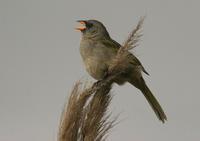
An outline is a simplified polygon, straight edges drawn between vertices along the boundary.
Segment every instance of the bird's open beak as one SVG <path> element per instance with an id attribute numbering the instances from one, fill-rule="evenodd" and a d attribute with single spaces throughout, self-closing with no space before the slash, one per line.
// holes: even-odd
<path id="1" fill-rule="evenodd" d="M 79 22 L 81 25 L 75 28 L 76 30 L 80 31 L 84 31 L 86 28 L 86 21 L 80 20 L 76 21 Z"/>

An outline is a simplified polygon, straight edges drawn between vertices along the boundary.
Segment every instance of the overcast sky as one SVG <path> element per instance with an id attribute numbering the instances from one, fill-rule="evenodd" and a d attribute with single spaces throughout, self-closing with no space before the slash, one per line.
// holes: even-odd
<path id="1" fill-rule="evenodd" d="M 134 51 L 145 67 L 151 76 L 145 76 L 148 85 L 163 107 L 168 117 L 166 124 L 159 122 L 142 94 L 135 88 L 128 84 L 121 86 L 115 85 L 113 89 L 114 98 L 110 107 L 114 115 L 121 113 L 119 120 L 121 121 L 112 131 L 109 135 L 108 141 L 193 141 L 200 140 L 200 101 L 199 85 L 200 77 L 199 73 L 200 71 L 200 42 L 200 15 L 200 2 L 196 0 L 123 0 L 119 1 L 113 0 L 31 0 L 0 0 L 0 141 L 55 141 L 58 129 L 59 119 L 64 103 L 68 97 L 71 89 L 75 82 L 80 79 L 85 80 L 87 79 L 92 80 L 85 70 L 79 52 L 79 45 L 81 34 L 73 29 L 78 24 L 74 21 L 81 19 L 96 19 L 102 21 L 107 28 L 112 38 L 121 43 L 137 23 L 140 17 L 146 15 L 143 31 L 144 35 L 140 44 Z"/>

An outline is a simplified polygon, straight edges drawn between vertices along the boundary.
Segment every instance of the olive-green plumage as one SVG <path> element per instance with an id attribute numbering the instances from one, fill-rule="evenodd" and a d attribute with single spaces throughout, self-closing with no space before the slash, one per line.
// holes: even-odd
<path id="1" fill-rule="evenodd" d="M 112 59 L 116 56 L 117 52 L 121 45 L 112 39 L 111 38 L 105 27 L 101 22 L 94 20 L 88 20 L 86 21 L 82 21 L 86 24 L 84 25 L 86 26 L 84 30 L 80 30 L 82 31 L 82 37 L 80 45 L 80 53 L 87 71 L 94 79 L 99 80 L 103 79 L 106 74 L 107 71 L 113 60 Z M 127 71 L 122 74 L 115 82 L 118 84 L 122 84 L 126 82 L 130 83 L 137 88 L 142 92 L 154 111 L 158 118 L 163 122 L 167 119 L 165 114 L 163 110 L 158 102 L 150 90 L 147 86 L 142 76 L 142 72 L 148 74 L 146 70 L 144 68 L 139 60 L 131 53 L 130 52 L 127 56 L 128 67 Z"/>

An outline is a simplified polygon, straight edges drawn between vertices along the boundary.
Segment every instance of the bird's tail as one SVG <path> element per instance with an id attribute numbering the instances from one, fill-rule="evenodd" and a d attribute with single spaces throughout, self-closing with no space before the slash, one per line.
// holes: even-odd
<path id="1" fill-rule="evenodd" d="M 141 91 L 144 95 L 148 102 L 151 106 L 153 110 L 158 118 L 160 120 L 164 123 L 167 118 L 162 108 L 159 103 L 150 90 L 146 84 L 143 78 L 141 77 L 142 78 L 138 81 L 137 85 L 134 81 L 133 84 L 131 81 L 130 83 L 140 89 Z"/>

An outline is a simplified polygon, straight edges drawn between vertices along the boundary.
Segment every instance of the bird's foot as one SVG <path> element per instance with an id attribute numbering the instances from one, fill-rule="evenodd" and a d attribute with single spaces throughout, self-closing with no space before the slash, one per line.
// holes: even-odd
<path id="1" fill-rule="evenodd" d="M 94 83 L 95 88 L 96 87 L 100 87 L 103 83 L 103 80 L 98 80 L 98 81 Z"/>

